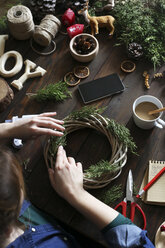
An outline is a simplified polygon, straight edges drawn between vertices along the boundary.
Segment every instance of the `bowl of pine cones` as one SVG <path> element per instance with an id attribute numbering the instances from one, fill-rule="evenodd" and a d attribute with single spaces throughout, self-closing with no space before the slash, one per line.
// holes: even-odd
<path id="1" fill-rule="evenodd" d="M 93 36 L 89 34 L 85 33 L 81 33 L 73 37 L 70 42 L 69 46 L 71 55 L 72 55 L 74 59 L 80 62 L 89 62 L 95 58 L 98 53 L 99 49 L 99 44 L 97 39 Z"/>

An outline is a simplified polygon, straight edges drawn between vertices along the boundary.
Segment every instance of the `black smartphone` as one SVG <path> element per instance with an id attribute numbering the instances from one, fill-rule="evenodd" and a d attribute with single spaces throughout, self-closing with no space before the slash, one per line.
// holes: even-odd
<path id="1" fill-rule="evenodd" d="M 101 99 L 120 92 L 124 91 L 125 87 L 119 77 L 118 74 L 115 73 L 89 82 L 87 82 L 78 86 L 78 89 L 83 101 L 85 104 Z"/>

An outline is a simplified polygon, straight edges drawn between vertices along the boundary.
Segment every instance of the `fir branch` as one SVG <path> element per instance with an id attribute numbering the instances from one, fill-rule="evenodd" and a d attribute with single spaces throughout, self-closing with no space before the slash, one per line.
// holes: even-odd
<path id="1" fill-rule="evenodd" d="M 82 108 L 73 112 L 67 117 L 66 116 L 65 120 L 70 120 L 72 119 L 77 120 L 81 120 L 85 118 L 87 118 L 91 115 L 100 114 L 105 111 L 106 108 L 97 108 L 93 106 L 86 106 Z"/>
<path id="2" fill-rule="evenodd" d="M 113 174 L 119 169 L 119 165 L 118 164 L 114 164 L 110 165 L 109 162 L 109 161 L 102 160 L 100 161 L 94 165 L 92 165 L 87 169 L 85 171 L 86 178 L 98 178 L 104 174 L 108 173 L 112 173 Z"/>
<path id="3" fill-rule="evenodd" d="M 112 13 L 116 20 L 115 25 L 115 30 L 117 38 L 119 44 L 123 44 L 127 47 L 130 42 L 136 42 L 142 45 L 144 53 L 144 57 L 150 61 L 155 67 L 162 64 L 165 60 L 165 44 L 164 40 L 165 38 L 165 4 L 164 0 L 154 0 L 150 1 L 146 0 L 126 0 L 124 1 L 117 1 Z"/>
<path id="4" fill-rule="evenodd" d="M 136 151 L 137 147 L 133 140 L 133 138 L 131 137 L 129 129 L 122 125 L 116 122 L 115 120 L 106 118 L 107 122 L 108 122 L 107 129 L 109 129 L 111 133 L 112 133 L 117 137 L 120 142 L 121 142 L 130 149 L 132 153 L 136 154 L 135 149 Z"/>
<path id="5" fill-rule="evenodd" d="M 14 5 L 13 3 L 9 3 L 5 6 L 9 9 L 16 5 L 22 5 L 24 1 L 22 0 L 15 0 Z"/>
<path id="6" fill-rule="evenodd" d="M 107 123 L 106 125 L 104 121 L 105 126 L 108 130 L 108 132 L 112 133 L 119 141 L 129 148 L 130 148 L 131 152 L 135 153 L 136 146 L 130 134 L 130 131 L 124 126 L 119 124 L 113 120 L 111 120 L 107 118 L 105 118 L 105 119 Z M 103 177 L 108 174 L 112 174 L 112 178 L 120 168 L 120 163 L 110 164 L 109 161 L 102 160 L 97 163 L 98 164 L 92 165 L 87 169 L 84 172 L 85 178 L 87 179 L 92 178 L 90 179 L 95 179 Z M 76 121 L 85 119 L 85 121 L 89 121 L 89 118 L 96 115 L 98 118 L 98 114 L 104 110 L 105 109 L 99 108 L 101 109 L 91 106 L 86 106 L 81 109 L 72 113 L 67 117 L 65 118 L 66 124 L 68 120 Z M 65 146 L 66 144 L 67 127 L 64 136 L 56 138 L 52 137 L 51 136 L 49 150 L 50 154 L 54 159 L 59 145 Z"/>
<path id="7" fill-rule="evenodd" d="M 7 25 L 6 20 L 7 22 L 7 20 L 6 16 L 2 16 L 0 19 L 0 31 L 2 31 L 6 29 Z"/>
<path id="8" fill-rule="evenodd" d="M 34 98 L 38 101 L 54 100 L 58 101 L 62 101 L 72 96 L 71 92 L 68 89 L 66 82 L 60 81 L 55 84 L 50 84 L 48 85 L 44 88 L 39 90 L 33 97 Z"/>
<path id="9" fill-rule="evenodd" d="M 22 163 L 25 169 L 26 169 L 30 161 L 30 158 L 27 158 L 27 159 L 22 162 L 24 163 Z"/>
<path id="10" fill-rule="evenodd" d="M 133 138 L 131 137 L 129 129 L 128 129 L 124 126 L 118 123 L 114 120 L 112 119 L 106 118 L 106 120 L 108 123 L 109 124 L 105 127 L 110 130 L 110 132 L 114 134 L 118 139 L 121 142 L 130 149 L 132 153 L 136 154 L 135 150 L 136 150 L 137 147 L 133 140 Z M 64 119 L 67 120 L 72 120 L 70 119 L 77 120 L 81 120 L 87 118 L 91 115 L 94 115 L 102 113 L 104 110 L 105 112 L 105 108 L 97 108 L 93 106 L 85 106 L 79 110 L 72 112 L 69 116 Z"/>
<path id="11" fill-rule="evenodd" d="M 92 7 L 88 9 L 88 12 L 90 16 L 95 16 L 95 8 L 92 8 Z"/>
<path id="12" fill-rule="evenodd" d="M 138 193 L 139 192 L 136 185 L 135 184 L 134 182 L 133 184 L 133 194 L 135 197 Z"/>
<path id="13" fill-rule="evenodd" d="M 0 17 L 0 29 L 1 33 L 3 30 L 4 32 L 7 27 L 7 19 L 6 15 L 8 10 L 9 9 L 14 6 L 16 5 L 23 4 L 24 1 L 22 0 L 16 0 L 12 3 L 8 3 L 9 1 L 3 4 L 3 11 L 4 9 L 3 14 L 4 15 Z"/>
<path id="14" fill-rule="evenodd" d="M 122 198 L 123 194 L 122 187 L 121 185 L 116 185 L 112 186 L 109 190 L 105 190 L 105 189 L 101 191 L 99 195 L 97 197 L 106 204 L 109 205 L 113 203 L 120 198 Z"/>
<path id="15" fill-rule="evenodd" d="M 94 6 L 94 8 L 102 8 L 104 5 L 103 1 L 95 1 Z"/>
<path id="16" fill-rule="evenodd" d="M 54 158 L 56 156 L 57 150 L 60 145 L 65 146 L 66 146 L 66 135 L 68 134 L 64 133 L 64 135 L 59 137 L 57 137 L 51 136 L 50 141 L 50 146 L 49 151 L 52 157 Z"/>
<path id="17" fill-rule="evenodd" d="M 106 204 L 109 205 L 113 204 L 116 200 L 120 199 L 124 196 L 123 195 L 122 185 L 121 184 L 119 185 L 115 185 L 111 187 L 111 188 L 107 190 L 103 189 L 99 190 L 96 194 L 96 197 L 102 201 Z M 134 183 L 133 188 L 133 195 L 137 195 L 138 191 Z"/>

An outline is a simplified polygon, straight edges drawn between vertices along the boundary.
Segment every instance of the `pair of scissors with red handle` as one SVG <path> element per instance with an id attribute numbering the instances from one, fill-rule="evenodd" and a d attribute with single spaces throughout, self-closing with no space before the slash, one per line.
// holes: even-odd
<path id="1" fill-rule="evenodd" d="M 143 230 L 146 229 L 146 217 L 143 211 L 140 206 L 136 203 L 135 202 L 133 196 L 133 179 L 132 172 L 133 171 L 129 170 L 128 178 L 127 179 L 126 192 L 126 196 L 123 201 L 120 202 L 115 208 L 116 211 L 120 206 L 122 209 L 122 213 L 126 218 L 127 210 L 127 202 L 131 202 L 130 209 L 130 218 L 132 222 L 134 221 L 135 213 L 136 208 L 141 214 L 143 219 L 144 227 L 143 225 Z"/>

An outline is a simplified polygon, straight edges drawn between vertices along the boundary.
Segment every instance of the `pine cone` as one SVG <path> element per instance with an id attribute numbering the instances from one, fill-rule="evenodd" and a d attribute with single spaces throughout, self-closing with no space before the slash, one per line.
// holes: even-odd
<path id="1" fill-rule="evenodd" d="M 33 18 L 38 21 L 42 21 L 40 20 L 46 16 L 44 15 L 51 14 L 55 14 L 56 0 L 30 0 L 28 6 L 30 9 L 33 15 Z"/>
<path id="2" fill-rule="evenodd" d="M 89 38 L 85 38 L 81 36 L 77 36 L 79 37 L 76 37 L 75 42 L 74 41 L 73 47 L 79 55 L 80 54 L 88 54 L 95 49 L 95 45 L 96 46 L 93 40 Z"/>
<path id="3" fill-rule="evenodd" d="M 130 58 L 135 59 L 139 59 L 143 54 L 143 50 L 141 45 L 137 43 L 134 42 L 129 44 L 127 50 L 129 59 Z"/>

